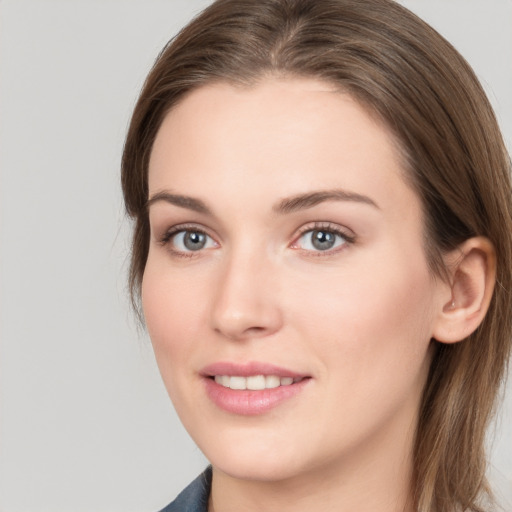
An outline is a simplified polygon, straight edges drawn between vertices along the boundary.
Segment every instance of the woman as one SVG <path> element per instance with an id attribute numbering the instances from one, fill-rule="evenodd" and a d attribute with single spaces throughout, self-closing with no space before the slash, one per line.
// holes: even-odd
<path id="1" fill-rule="evenodd" d="M 485 480 L 484 436 L 505 371 L 511 342 L 512 220 L 510 161 L 489 103 L 468 64 L 440 35 L 404 8 L 388 0 L 218 0 L 193 21 L 161 53 L 146 82 L 134 112 L 124 150 L 122 176 L 126 209 L 135 221 L 130 281 L 136 306 L 139 298 L 164 383 L 184 425 L 213 466 L 164 510 L 295 510 L 444 512 L 490 510 L 491 496 Z"/>

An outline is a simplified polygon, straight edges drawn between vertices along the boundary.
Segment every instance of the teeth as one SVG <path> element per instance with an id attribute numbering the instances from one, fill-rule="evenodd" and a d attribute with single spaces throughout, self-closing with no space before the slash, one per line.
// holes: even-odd
<path id="1" fill-rule="evenodd" d="M 232 376 L 230 377 L 229 386 L 230 388 L 236 390 L 245 390 L 247 387 L 247 380 L 245 377 L 237 376 Z"/>
<path id="2" fill-rule="evenodd" d="M 272 389 L 280 386 L 280 378 L 277 376 L 267 376 L 265 380 L 266 380 L 266 387 Z"/>
<path id="3" fill-rule="evenodd" d="M 217 383 L 225 387 L 230 387 L 230 377 L 228 376 L 224 376 L 216 375 L 214 379 L 216 383 Z"/>
<path id="4" fill-rule="evenodd" d="M 266 385 L 266 380 L 264 376 L 262 375 L 259 375 L 255 376 L 250 376 L 246 378 L 246 385 L 247 389 L 252 390 L 260 390 L 265 389 Z"/>
<path id="5" fill-rule="evenodd" d="M 257 375 L 246 377 L 240 376 L 216 375 L 214 379 L 216 383 L 228 388 L 236 390 L 257 390 L 270 389 L 282 386 L 287 386 L 300 381 L 302 378 L 282 377 L 274 375 L 265 376 L 263 375 Z"/>

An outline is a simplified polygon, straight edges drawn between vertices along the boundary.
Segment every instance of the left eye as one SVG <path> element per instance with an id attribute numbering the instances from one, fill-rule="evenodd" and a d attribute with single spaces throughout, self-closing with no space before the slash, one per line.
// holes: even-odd
<path id="1" fill-rule="evenodd" d="M 295 245 L 301 249 L 311 251 L 328 251 L 339 247 L 347 243 L 347 238 L 341 234 L 332 230 L 324 229 L 315 229 L 313 230 L 309 230 L 302 234 Z"/>
<path id="2" fill-rule="evenodd" d="M 203 249 L 207 249 L 215 246 L 213 239 L 206 234 L 200 231 L 188 230 L 183 230 L 173 234 L 171 241 L 174 249 L 180 252 L 192 252 L 199 251 Z"/>

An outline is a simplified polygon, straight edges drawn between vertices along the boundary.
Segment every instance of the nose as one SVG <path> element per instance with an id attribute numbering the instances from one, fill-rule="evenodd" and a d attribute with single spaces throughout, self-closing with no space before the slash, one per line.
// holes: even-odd
<path id="1" fill-rule="evenodd" d="M 241 340 L 264 337 L 274 334 L 281 328 L 283 319 L 282 312 L 278 304 L 277 281 L 270 265 L 262 258 L 241 256 L 224 262 L 224 267 L 219 274 L 216 291 L 212 306 L 211 320 L 213 329 L 218 333 L 231 340 Z"/>

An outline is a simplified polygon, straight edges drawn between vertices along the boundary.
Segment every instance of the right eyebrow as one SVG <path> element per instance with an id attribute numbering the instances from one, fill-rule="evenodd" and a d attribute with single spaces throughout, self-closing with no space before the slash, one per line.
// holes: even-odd
<path id="1" fill-rule="evenodd" d="M 199 213 L 211 215 L 211 212 L 204 202 L 199 199 L 188 196 L 170 193 L 165 191 L 161 191 L 154 194 L 150 197 L 146 204 L 147 211 L 154 204 L 161 201 L 169 203 L 176 206 L 194 211 Z"/>

